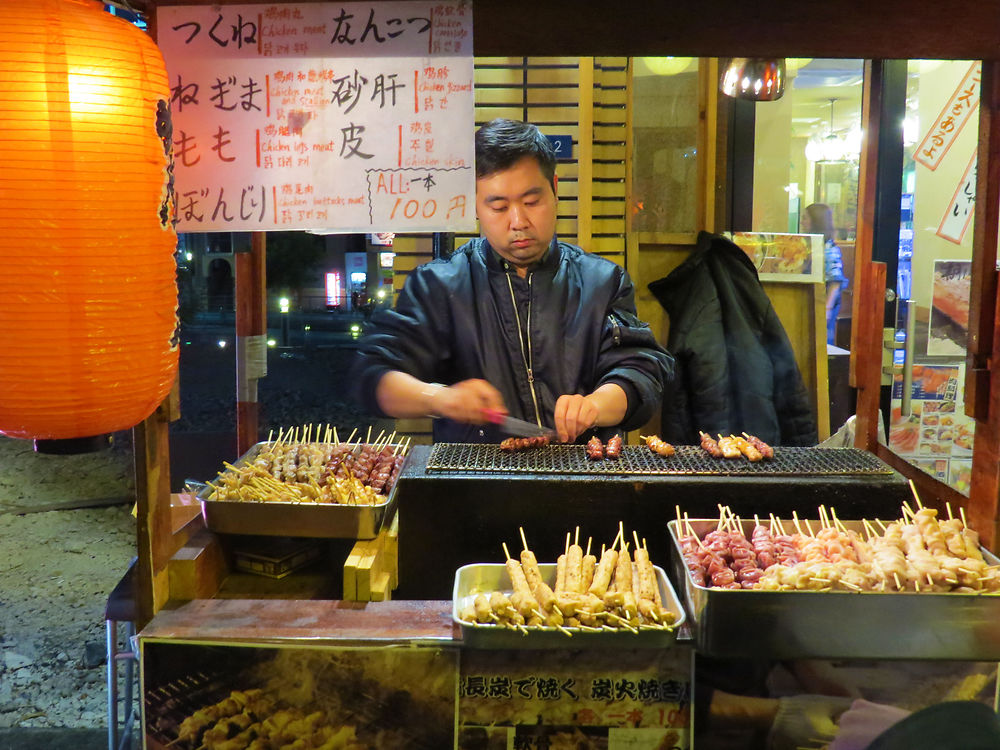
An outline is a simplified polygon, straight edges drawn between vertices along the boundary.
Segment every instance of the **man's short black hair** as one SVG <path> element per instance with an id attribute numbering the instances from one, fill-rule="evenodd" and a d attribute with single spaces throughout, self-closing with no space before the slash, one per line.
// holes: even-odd
<path id="1" fill-rule="evenodd" d="M 475 134 L 476 178 L 481 178 L 509 168 L 525 156 L 530 156 L 536 159 L 543 174 L 555 191 L 555 178 L 556 156 L 551 144 L 535 125 L 529 123 L 501 118 L 496 118 L 482 125 Z"/>

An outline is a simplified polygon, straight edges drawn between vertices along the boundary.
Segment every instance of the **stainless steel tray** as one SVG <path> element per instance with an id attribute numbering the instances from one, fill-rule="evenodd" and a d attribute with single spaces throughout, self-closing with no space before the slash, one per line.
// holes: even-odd
<path id="1" fill-rule="evenodd" d="M 1000 595 L 995 594 L 768 591 L 712 589 L 698 585 L 692 579 L 682 557 L 676 519 L 667 525 L 673 542 L 671 566 L 674 581 L 682 588 L 698 652 L 717 657 L 900 659 L 1000 660 Z M 700 538 L 717 527 L 717 519 L 689 521 Z M 862 523 L 845 521 L 845 526 L 863 533 Z M 990 565 L 999 562 L 989 551 L 982 551 Z M 751 532 L 753 522 L 744 521 L 744 532 Z"/>
<path id="2" fill-rule="evenodd" d="M 663 606 L 675 614 L 676 619 L 672 629 L 660 628 L 640 629 L 637 634 L 626 630 L 593 632 L 578 628 L 566 628 L 572 636 L 553 628 L 526 627 L 524 632 L 502 626 L 466 622 L 460 619 L 461 609 L 479 592 L 488 593 L 495 590 L 511 593 L 512 588 L 505 564 L 483 564 L 464 565 L 456 573 L 453 595 L 453 619 L 460 627 L 465 647 L 484 649 L 606 648 L 656 648 L 669 647 L 675 643 L 677 631 L 685 620 L 685 610 L 662 568 L 654 566 L 659 586 Z M 538 564 L 542 576 L 550 585 L 554 585 L 556 564 Z"/>
<path id="3" fill-rule="evenodd" d="M 295 537 L 332 538 L 370 540 L 377 536 L 385 522 L 391 519 L 396 507 L 396 487 L 394 483 L 384 503 L 372 505 L 347 505 L 312 503 L 219 501 L 209 499 L 212 488 L 205 484 L 197 493 L 207 528 L 218 533 Z M 252 461 L 268 443 L 262 442 L 254 445 L 233 464 L 239 466 Z"/>

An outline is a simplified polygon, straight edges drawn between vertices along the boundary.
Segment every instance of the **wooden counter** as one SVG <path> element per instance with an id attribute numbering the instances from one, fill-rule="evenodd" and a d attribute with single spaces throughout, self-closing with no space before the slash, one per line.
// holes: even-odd
<path id="1" fill-rule="evenodd" d="M 451 619 L 451 601 L 399 601 L 359 603 L 325 600 L 305 600 L 197 599 L 174 608 L 161 610 L 141 633 L 142 639 L 166 639 L 221 642 L 232 641 L 267 643 L 295 641 L 301 646 L 305 640 L 314 645 L 364 643 L 368 645 L 400 641 L 444 645 L 460 642 L 460 632 Z"/>

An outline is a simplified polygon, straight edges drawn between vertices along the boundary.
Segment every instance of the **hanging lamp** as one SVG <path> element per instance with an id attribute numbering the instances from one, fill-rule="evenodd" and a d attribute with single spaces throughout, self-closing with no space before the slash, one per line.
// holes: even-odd
<path id="1" fill-rule="evenodd" d="M 177 372 L 177 306 L 169 87 L 162 56 L 152 39 L 134 26 L 105 12 L 97 0 L 36 0 L 0 3 L 0 330 L 0 434 L 40 441 L 83 439 L 128 428 L 148 417 L 168 394 Z"/>
<path id="2" fill-rule="evenodd" d="M 850 143 L 835 132 L 833 123 L 835 98 L 830 98 L 830 113 L 829 132 L 824 136 L 815 136 L 809 139 L 804 150 L 807 160 L 819 163 L 841 163 L 847 161 L 850 156 L 857 154 L 860 150 L 860 131 L 857 132 L 857 146 Z"/>
<path id="3" fill-rule="evenodd" d="M 785 58 L 729 58 L 720 80 L 720 90 L 729 97 L 756 101 L 773 101 L 783 97 L 785 78 Z"/>

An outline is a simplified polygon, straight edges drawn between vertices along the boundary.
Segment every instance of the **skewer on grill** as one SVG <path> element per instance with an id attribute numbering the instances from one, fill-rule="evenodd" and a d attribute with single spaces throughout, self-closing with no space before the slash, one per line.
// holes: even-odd
<path id="1" fill-rule="evenodd" d="M 605 458 L 605 447 L 601 440 L 597 436 L 593 436 L 587 443 L 585 447 L 587 458 L 591 460 L 601 460 Z"/>
<path id="2" fill-rule="evenodd" d="M 515 452 L 544 447 L 551 442 L 550 436 L 536 436 L 534 437 L 521 437 L 523 438 L 512 437 L 504 439 L 499 445 L 500 450 L 506 452 Z"/>
<path id="3" fill-rule="evenodd" d="M 675 454 L 675 449 L 673 445 L 663 440 L 657 435 L 644 436 L 640 435 L 640 438 L 645 442 L 647 446 L 652 452 L 665 457 L 670 456 Z"/>

